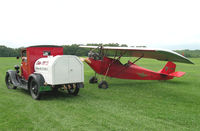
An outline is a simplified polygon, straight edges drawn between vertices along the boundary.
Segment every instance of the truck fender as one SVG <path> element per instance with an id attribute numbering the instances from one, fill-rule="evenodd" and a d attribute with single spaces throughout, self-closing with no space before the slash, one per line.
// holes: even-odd
<path id="1" fill-rule="evenodd" d="M 8 73 L 14 86 L 18 87 L 18 85 L 19 87 L 21 83 L 20 82 L 18 78 L 17 80 L 18 76 L 18 75 L 16 71 L 12 70 L 8 70 L 6 73 L 7 75 Z"/>
<path id="2" fill-rule="evenodd" d="M 30 83 L 32 79 L 34 79 L 38 82 L 40 86 L 43 86 L 45 82 L 44 77 L 40 74 L 38 74 L 34 73 L 30 75 L 28 79 L 28 90 L 30 87 Z"/>

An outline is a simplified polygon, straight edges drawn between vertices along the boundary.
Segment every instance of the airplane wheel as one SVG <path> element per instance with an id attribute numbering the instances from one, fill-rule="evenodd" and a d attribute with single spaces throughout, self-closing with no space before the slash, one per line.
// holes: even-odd
<path id="1" fill-rule="evenodd" d="M 106 89 L 108 88 L 108 85 L 106 81 L 101 81 L 98 86 L 99 88 Z"/>
<path id="2" fill-rule="evenodd" d="M 6 72 L 5 82 L 6 80 L 6 85 L 8 89 L 16 89 L 17 87 L 13 85 L 10 75 L 7 73 Z"/>
<path id="3" fill-rule="evenodd" d="M 94 76 L 90 78 L 89 83 L 94 84 L 92 83 L 97 83 L 98 81 L 96 77 Z"/>

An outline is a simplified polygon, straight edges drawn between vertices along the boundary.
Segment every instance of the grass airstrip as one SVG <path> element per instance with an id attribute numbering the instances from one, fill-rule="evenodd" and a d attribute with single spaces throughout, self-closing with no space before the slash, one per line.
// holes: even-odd
<path id="1" fill-rule="evenodd" d="M 5 74 L 8 69 L 13 69 L 14 65 L 19 64 L 20 66 L 20 60 L 16 60 L 15 58 L 0 58 L 0 130 L 38 130 L 72 130 L 76 131 L 81 130 L 85 131 L 92 130 L 97 130 L 102 131 L 109 130 L 151 130 L 155 131 L 166 130 L 200 130 L 200 58 L 190 59 L 196 64 L 194 65 L 177 63 L 177 71 L 183 71 L 187 73 L 181 78 L 177 78 L 167 81 L 147 81 L 112 79 L 108 77 L 109 89 L 98 89 L 96 84 L 89 84 L 88 79 L 95 74 L 85 63 L 85 88 L 80 89 L 78 96 L 71 96 L 64 92 L 59 92 L 55 94 L 51 92 L 44 94 L 40 101 L 33 100 L 29 93 L 22 89 L 15 89 L 17 90 L 7 89 L 5 82 Z M 157 71 L 164 67 L 166 62 L 148 59 L 143 59 L 135 63 L 141 66 L 152 70 Z M 123 63 L 128 60 L 128 58 L 122 58 Z"/>

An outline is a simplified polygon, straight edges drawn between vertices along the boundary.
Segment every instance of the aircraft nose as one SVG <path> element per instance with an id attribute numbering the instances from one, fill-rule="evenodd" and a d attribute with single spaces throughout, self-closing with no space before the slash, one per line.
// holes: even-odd
<path id="1" fill-rule="evenodd" d="M 89 64 L 91 64 L 91 60 L 90 62 L 89 58 L 82 58 L 81 56 L 80 60 Z"/>
<path id="2" fill-rule="evenodd" d="M 85 61 L 86 63 L 91 64 L 91 62 L 88 57 L 87 59 L 86 57 Z"/>

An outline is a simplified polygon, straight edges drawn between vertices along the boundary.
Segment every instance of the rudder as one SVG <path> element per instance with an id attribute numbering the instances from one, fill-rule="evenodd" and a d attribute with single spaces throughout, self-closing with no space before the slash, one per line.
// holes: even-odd
<path id="1" fill-rule="evenodd" d="M 159 73 L 168 74 L 174 73 L 176 68 L 176 64 L 175 64 L 172 62 L 168 61 L 168 62 L 165 66 L 160 72 L 159 70 Z"/>

